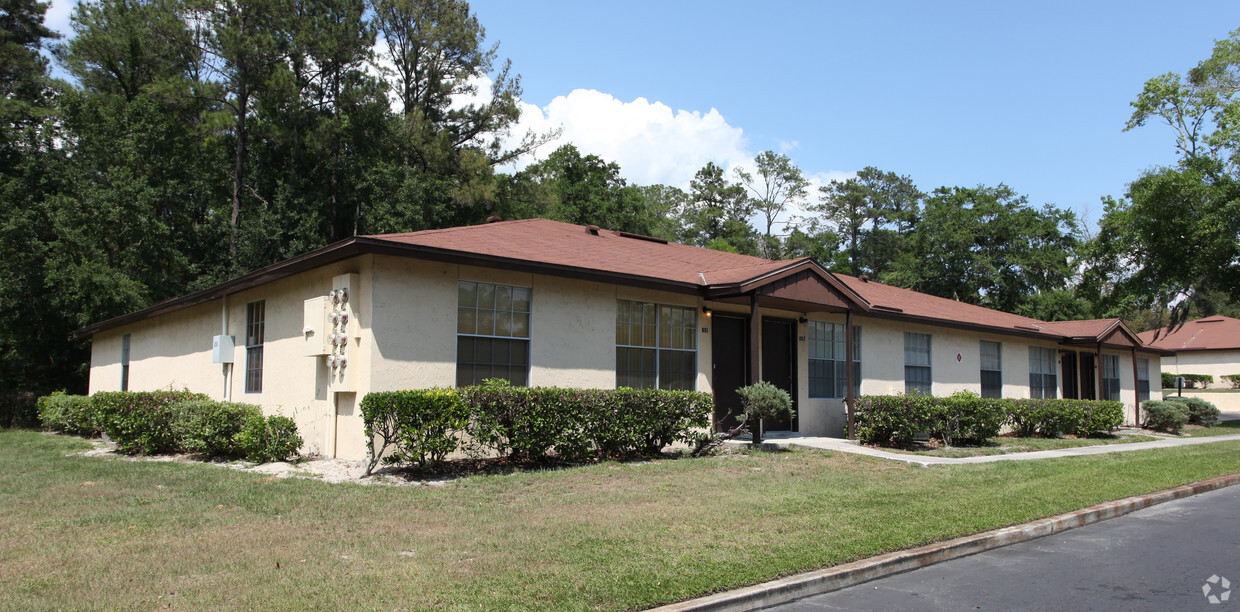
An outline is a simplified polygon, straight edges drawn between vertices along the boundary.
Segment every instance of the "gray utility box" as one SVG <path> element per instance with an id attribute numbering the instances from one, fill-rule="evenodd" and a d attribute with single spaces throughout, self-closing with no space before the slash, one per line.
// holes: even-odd
<path id="1" fill-rule="evenodd" d="M 235 341 L 234 336 L 218 335 L 213 337 L 212 363 L 228 363 L 230 364 L 234 362 L 234 351 Z"/>

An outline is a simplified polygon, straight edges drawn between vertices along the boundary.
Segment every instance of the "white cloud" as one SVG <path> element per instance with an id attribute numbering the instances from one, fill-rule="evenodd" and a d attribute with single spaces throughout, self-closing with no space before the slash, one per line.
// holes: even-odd
<path id="1" fill-rule="evenodd" d="M 701 111 L 673 110 L 665 104 L 640 98 L 627 103 L 597 90 L 577 89 L 564 96 L 558 96 L 543 108 L 523 102 L 521 119 L 511 132 L 514 142 L 531 129 L 539 133 L 562 129 L 560 137 L 537 151 L 532 159 L 528 157 L 517 162 L 516 169 L 543 157 L 565 144 L 573 144 L 584 154 L 593 154 L 619 165 L 623 176 L 633 184 L 660 184 L 687 187 L 694 174 L 710 161 L 728 170 L 750 161 L 753 156 L 747 149 L 747 141 L 741 128 L 731 126 L 717 110 Z"/>

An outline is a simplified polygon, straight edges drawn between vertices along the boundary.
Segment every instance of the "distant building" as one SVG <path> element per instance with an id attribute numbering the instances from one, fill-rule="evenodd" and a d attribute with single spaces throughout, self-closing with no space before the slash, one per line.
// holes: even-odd
<path id="1" fill-rule="evenodd" d="M 1230 386 L 1220 377 L 1240 374 L 1240 320 L 1224 316 L 1212 316 L 1187 322 L 1178 328 L 1149 330 L 1138 335 L 1146 345 L 1174 353 L 1161 358 L 1161 371 L 1178 376 L 1185 374 L 1202 374 L 1214 376 L 1214 383 L 1208 386 L 1215 388 L 1226 388 Z"/>

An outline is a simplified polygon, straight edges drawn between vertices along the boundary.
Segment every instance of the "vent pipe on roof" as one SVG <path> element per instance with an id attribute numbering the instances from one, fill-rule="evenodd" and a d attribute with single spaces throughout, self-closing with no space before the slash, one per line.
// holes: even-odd
<path id="1" fill-rule="evenodd" d="M 502 217 L 497 215 L 493 215 L 486 218 L 486 223 L 489 224 L 503 221 Z"/>

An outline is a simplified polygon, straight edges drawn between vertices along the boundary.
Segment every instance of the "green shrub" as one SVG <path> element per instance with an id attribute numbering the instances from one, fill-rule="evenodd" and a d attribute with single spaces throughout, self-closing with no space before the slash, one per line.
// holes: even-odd
<path id="1" fill-rule="evenodd" d="M 556 448 L 560 457 L 567 458 L 574 457 L 583 446 L 581 429 L 586 417 L 578 410 L 563 401 L 562 393 L 568 390 L 550 388 L 545 390 L 510 386 L 505 380 L 485 380 L 483 385 L 460 389 L 461 396 L 469 408 L 471 416 L 469 434 L 479 445 L 501 456 L 511 455 L 526 459 L 540 459 L 548 457 Z"/>
<path id="2" fill-rule="evenodd" d="M 0 428 L 21 427 L 37 427 L 40 422 L 37 409 L 36 394 L 29 392 L 0 393 Z"/>
<path id="3" fill-rule="evenodd" d="M 1144 427 L 1177 434 L 1188 421 L 1189 416 L 1187 407 L 1183 403 L 1151 400 L 1144 402 L 1141 406 L 1145 418 Z"/>
<path id="4" fill-rule="evenodd" d="M 1183 374 L 1182 376 L 1185 380 L 1186 387 L 1191 388 L 1205 388 L 1208 384 L 1212 384 L 1215 378 L 1211 375 L 1197 374 Z"/>
<path id="5" fill-rule="evenodd" d="M 710 394 L 698 392 L 651 389 L 637 390 L 621 389 L 614 392 L 616 409 L 626 417 L 621 421 L 629 423 L 635 443 L 632 447 L 609 451 L 603 447 L 601 432 L 595 435 L 596 442 L 605 455 L 638 452 L 656 454 L 675 442 L 688 443 L 695 439 L 697 430 L 709 428 L 714 401 Z M 602 390 L 603 394 L 614 394 Z"/>
<path id="6" fill-rule="evenodd" d="M 238 437 L 250 418 L 257 416 L 261 418 L 262 412 L 258 406 L 239 403 L 220 402 L 209 400 L 190 400 L 174 405 L 173 433 L 184 452 L 201 453 L 211 456 L 233 458 L 245 455 L 238 442 Z"/>
<path id="7" fill-rule="evenodd" d="M 791 398 L 788 392 L 767 381 L 761 381 L 735 390 L 741 399 L 743 409 L 751 422 L 755 422 L 760 419 L 786 420 L 792 417 L 792 405 Z"/>
<path id="8" fill-rule="evenodd" d="M 1234 374 L 1232 375 L 1225 375 L 1221 376 L 1224 382 L 1229 384 L 1230 388 L 1235 389 L 1240 389 L 1240 374 Z"/>
<path id="9" fill-rule="evenodd" d="M 175 414 L 173 407 L 179 403 L 192 400 L 207 400 L 206 396 L 185 391 L 156 391 L 152 392 L 101 392 L 91 396 L 98 422 L 104 433 L 116 443 L 119 451 L 128 454 L 153 454 L 170 453 L 181 450 L 174 429 Z"/>
<path id="10" fill-rule="evenodd" d="M 469 412 L 456 391 L 449 389 L 431 389 L 369 393 L 362 399 L 361 408 L 371 459 L 367 474 L 382 460 L 387 463 L 410 462 L 424 468 L 438 463 L 457 449 L 460 442 L 459 435 L 469 422 Z M 377 437 L 380 445 L 377 450 L 374 445 Z M 390 448 L 394 451 L 390 455 L 386 451 Z"/>
<path id="11" fill-rule="evenodd" d="M 931 432 L 949 445 L 955 441 L 980 442 L 997 436 L 1008 419 L 1007 403 L 1002 399 L 981 398 L 978 394 L 968 391 L 961 391 L 937 401 L 938 409 L 931 412 L 935 422 L 930 426 Z"/>
<path id="12" fill-rule="evenodd" d="M 865 443 L 907 445 L 918 433 L 925 432 L 949 445 L 956 441 L 979 442 L 997 436 L 1005 424 L 1010 424 L 1017 435 L 1023 437 L 1051 437 L 1068 434 L 1084 437 L 1109 430 L 1123 423 L 1123 406 L 1120 402 L 1052 399 L 986 399 L 966 390 L 944 399 L 923 395 L 865 396 L 858 398 L 856 405 L 857 436 Z"/>
<path id="13" fill-rule="evenodd" d="M 100 426 L 97 421 L 94 404 L 89 396 L 69 395 L 62 391 L 58 391 L 38 399 L 37 405 L 39 418 L 47 429 L 68 434 L 89 437 L 99 436 Z"/>
<path id="14" fill-rule="evenodd" d="M 297 457 L 299 449 L 304 441 L 298 433 L 295 422 L 289 417 L 274 415 L 264 418 L 261 413 L 248 412 L 246 418 L 245 424 L 235 439 L 239 451 L 249 461 L 259 463 L 291 460 Z"/>
<path id="15" fill-rule="evenodd" d="M 1166 372 L 1161 372 L 1162 388 L 1165 389 L 1172 389 L 1176 388 L 1176 375 Z"/>
<path id="16" fill-rule="evenodd" d="M 912 442 L 919 432 L 929 432 L 938 418 L 939 407 L 935 397 L 915 393 L 885 396 L 860 396 L 855 403 L 855 422 L 857 436 L 862 442 L 881 445 L 903 445 Z"/>
<path id="17" fill-rule="evenodd" d="M 1215 405 L 1200 398 L 1186 397 L 1171 397 L 1164 400 L 1164 401 L 1177 403 L 1183 405 L 1188 413 L 1188 424 L 1192 424 L 1201 425 L 1207 427 L 1212 427 L 1217 420 L 1221 412 Z"/>
<path id="18" fill-rule="evenodd" d="M 506 381 L 488 380 L 483 385 L 463 388 L 455 392 L 466 407 L 465 432 L 470 445 L 462 450 L 530 460 L 541 460 L 553 456 L 561 460 L 580 460 L 593 457 L 618 457 L 638 453 L 655 454 L 676 441 L 689 442 L 695 439 L 694 431 L 709 427 L 712 402 L 710 394 L 696 392 L 622 388 L 614 390 L 512 387 Z M 377 432 L 384 426 L 395 432 L 397 425 L 384 425 L 375 418 L 381 413 L 367 414 L 365 406 L 369 397 L 363 399 L 363 415 L 368 427 Z"/>

